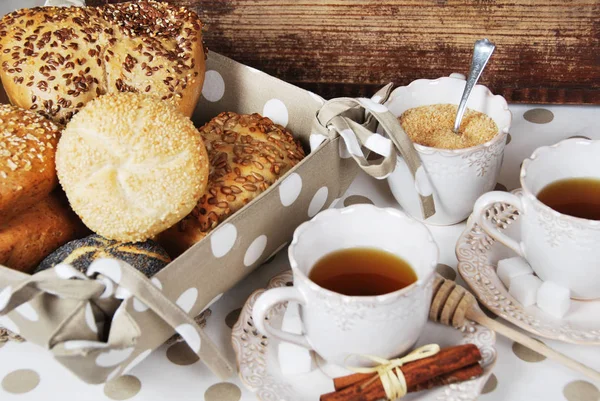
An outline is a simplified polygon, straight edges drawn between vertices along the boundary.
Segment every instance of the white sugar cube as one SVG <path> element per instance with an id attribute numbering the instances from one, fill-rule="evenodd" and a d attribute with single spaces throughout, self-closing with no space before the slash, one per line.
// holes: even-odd
<path id="1" fill-rule="evenodd" d="M 294 302 L 288 302 L 286 310 L 283 317 L 281 329 L 286 332 L 294 334 L 303 334 L 302 322 L 300 316 L 299 305 Z"/>
<path id="2" fill-rule="evenodd" d="M 281 342 L 278 346 L 278 359 L 280 368 L 282 373 L 287 376 L 309 373 L 315 369 L 313 359 L 311 353 L 308 349 L 301 347 L 297 345 L 285 342 Z"/>
<path id="3" fill-rule="evenodd" d="M 527 275 L 524 275 L 513 277 L 509 288 L 509 294 L 525 307 L 536 304 L 538 288 L 542 285 L 542 281 L 537 277 L 531 274 Z"/>
<path id="4" fill-rule="evenodd" d="M 278 359 L 281 370 L 284 375 L 296 375 L 311 372 L 315 368 L 310 351 L 305 348 L 286 342 L 281 342 L 278 347 Z M 283 317 L 281 329 L 286 332 L 301 335 L 303 332 L 303 327 L 300 315 L 299 305 L 293 302 L 289 302 Z"/>
<path id="5" fill-rule="evenodd" d="M 500 260 L 497 265 L 497 275 L 507 288 L 510 288 L 511 284 L 511 280 L 516 277 L 534 273 L 533 271 L 525 259 L 521 257 L 511 257 L 513 258 L 504 259 Z"/>
<path id="6" fill-rule="evenodd" d="M 537 294 L 537 304 L 540 309 L 549 314 L 557 318 L 562 318 L 568 312 L 570 305 L 570 290 L 551 281 L 545 281 L 540 287 Z"/>

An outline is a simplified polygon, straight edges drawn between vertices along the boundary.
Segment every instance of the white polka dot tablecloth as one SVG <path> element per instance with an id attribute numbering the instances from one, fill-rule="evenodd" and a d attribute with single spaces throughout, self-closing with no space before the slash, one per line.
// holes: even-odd
<path id="1" fill-rule="evenodd" d="M 64 401 L 128 400 L 231 401 L 249 401 L 257 399 L 241 383 L 237 376 L 221 383 L 183 343 L 162 346 L 125 376 L 116 379 L 104 385 L 86 385 L 52 359 L 51 355 L 31 343 L 11 341 L 0 342 L 0 401 L 35 401 L 49 399 Z M 480 398 L 484 401 L 600 401 L 600 383 L 593 383 L 584 377 L 545 358 L 518 344 L 499 336 L 497 344 L 498 363 Z M 518 173 L 521 162 L 539 146 L 552 144 L 569 137 L 600 139 L 600 106 L 547 106 L 511 105 L 514 120 L 497 189 L 510 190 L 518 187 Z M 247 297 L 256 289 L 264 287 L 272 276 L 288 268 L 287 253 L 283 250 L 238 285 L 213 303 L 206 330 L 209 336 L 219 345 L 234 364 L 235 358 L 231 343 L 231 330 Z M 359 203 L 370 203 L 383 207 L 397 207 L 385 181 L 376 181 L 361 173 L 335 207 Z M 438 272 L 447 278 L 458 280 L 456 270 L 457 261 L 454 252 L 456 240 L 465 227 L 463 223 L 448 227 L 430 227 L 441 251 Z M 556 341 L 544 340 L 546 344 L 600 371 L 600 347 L 565 344 Z M 225 254 L 233 245 L 237 234 L 235 227 L 224 225 L 211 238 L 211 247 L 216 256 Z M 284 205 L 293 203 L 298 195 L 293 189 L 301 186 L 301 177 L 291 174 L 281 186 L 292 189 L 281 191 L 281 201 Z M 266 246 L 266 239 L 259 236 L 253 241 L 244 257 L 244 263 L 250 265 L 256 261 Z M 309 214 L 314 215 L 322 208 L 327 198 L 327 187 L 322 187 L 309 204 Z M 265 105 L 264 114 L 277 116 L 281 125 L 287 123 L 287 114 L 281 112 L 281 105 L 274 100 Z M 182 294 L 177 303 L 185 309 L 198 295 L 192 291 Z M 214 85 L 205 89 L 205 96 L 217 98 L 223 89 L 215 80 Z"/>

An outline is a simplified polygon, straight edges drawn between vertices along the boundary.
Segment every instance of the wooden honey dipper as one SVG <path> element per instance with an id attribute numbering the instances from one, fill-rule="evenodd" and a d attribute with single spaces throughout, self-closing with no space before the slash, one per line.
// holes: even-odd
<path id="1" fill-rule="evenodd" d="M 537 353 L 554 360 L 600 383 L 600 372 L 599 372 L 556 351 L 536 340 L 490 318 L 480 309 L 474 296 L 464 288 L 452 281 L 436 275 L 433 287 L 433 294 L 429 318 L 433 321 L 458 328 L 464 325 L 465 319 L 469 319 L 529 348 Z"/>

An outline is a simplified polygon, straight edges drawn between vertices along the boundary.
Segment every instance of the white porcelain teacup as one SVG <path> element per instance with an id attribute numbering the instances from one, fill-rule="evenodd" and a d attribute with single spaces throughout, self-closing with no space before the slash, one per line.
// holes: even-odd
<path id="1" fill-rule="evenodd" d="M 294 278 L 294 286 L 268 290 L 260 296 L 253 308 L 253 322 L 260 333 L 314 350 L 325 360 L 336 365 L 369 365 L 357 355 L 373 355 L 384 358 L 394 357 L 410 349 L 417 340 L 428 318 L 434 272 L 438 257 L 438 248 L 427 228 L 420 222 L 395 209 L 384 209 L 369 205 L 356 205 L 342 209 L 328 209 L 297 228 L 288 252 Z M 377 248 L 399 256 L 411 265 L 417 276 L 417 281 L 406 288 L 380 296 L 347 296 L 322 288 L 309 279 L 309 273 L 316 262 L 324 256 L 338 250 L 358 247 Z M 304 335 L 291 334 L 274 328 L 265 320 L 271 307 L 286 301 L 299 302 L 304 330 Z"/>
<path id="2" fill-rule="evenodd" d="M 589 220 L 559 213 L 538 200 L 536 196 L 546 185 L 558 180 L 577 177 L 600 178 L 600 142 L 580 139 L 568 139 L 554 145 L 539 148 L 527 159 L 523 162 L 520 175 L 522 190 L 521 196 L 504 192 L 492 192 L 485 194 L 477 200 L 473 213 L 474 219 L 485 232 L 526 259 L 539 277 L 544 280 L 549 280 L 570 289 L 572 297 L 582 299 L 600 298 L 600 221 Z M 494 224 L 485 217 L 486 211 L 496 202 L 503 202 L 514 206 L 521 215 L 521 239 L 519 243 L 497 229 Z"/>
<path id="3" fill-rule="evenodd" d="M 471 213 L 473 204 L 480 195 L 494 189 L 502 164 L 505 146 L 512 117 L 505 99 L 498 95 L 493 95 L 487 87 L 480 85 L 475 85 L 466 106 L 487 115 L 497 124 L 499 130 L 497 135 L 486 143 L 465 149 L 447 150 L 414 144 L 423 164 L 422 171 L 417 171 L 416 179 L 412 176 L 404 159 L 398 156 L 395 170 L 388 176 L 387 180 L 393 195 L 406 212 L 417 219 L 422 220 L 421 208 L 417 191 L 423 196 L 433 195 L 437 212 L 424 221 L 429 224 L 440 225 L 451 225 L 465 220 Z M 465 80 L 451 76 L 433 80 L 421 79 L 414 81 L 407 86 L 396 88 L 385 105 L 394 115 L 399 116 L 409 109 L 421 106 L 436 104 L 457 104 L 465 85 Z"/>

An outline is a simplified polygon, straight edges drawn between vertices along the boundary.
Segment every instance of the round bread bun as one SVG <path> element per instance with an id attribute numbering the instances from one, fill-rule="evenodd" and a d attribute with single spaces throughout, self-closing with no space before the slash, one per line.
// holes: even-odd
<path id="1" fill-rule="evenodd" d="M 43 199 L 56 187 L 57 183 L 55 168 L 55 154 L 59 136 L 58 128 L 50 121 L 36 113 L 13 106 L 2 104 L 0 108 L 0 226 Z"/>
<path id="2" fill-rule="evenodd" d="M 233 112 L 223 112 L 214 118 L 199 130 L 206 145 L 210 162 L 210 175 L 207 189 L 192 212 L 180 222 L 158 236 L 158 240 L 172 257 L 179 255 L 202 239 L 219 224 L 264 192 L 282 176 L 305 157 L 305 153 L 299 141 L 294 138 L 291 132 L 269 119 L 258 114 L 239 115 Z"/>
<path id="3" fill-rule="evenodd" d="M 19 10 L 0 18 L 0 78 L 12 104 L 44 114 L 55 122 L 64 125 L 88 102 L 101 95 L 109 93 L 128 92 L 151 94 L 177 106 L 185 115 L 191 116 L 201 94 L 205 73 L 205 53 L 202 41 L 202 24 L 197 14 L 189 9 L 164 2 L 152 1 L 136 1 L 116 4 L 106 4 L 99 7 L 39 7 Z"/>
<path id="4" fill-rule="evenodd" d="M 192 122 L 173 106 L 154 97 L 130 93 L 105 95 L 89 103 L 68 124 L 58 145 L 56 160 L 58 177 L 73 209 L 91 230 L 107 238 L 120 241 L 139 242 L 150 238 L 173 225 L 187 215 L 194 207 L 206 188 L 208 176 L 208 157 L 202 138 Z"/>

